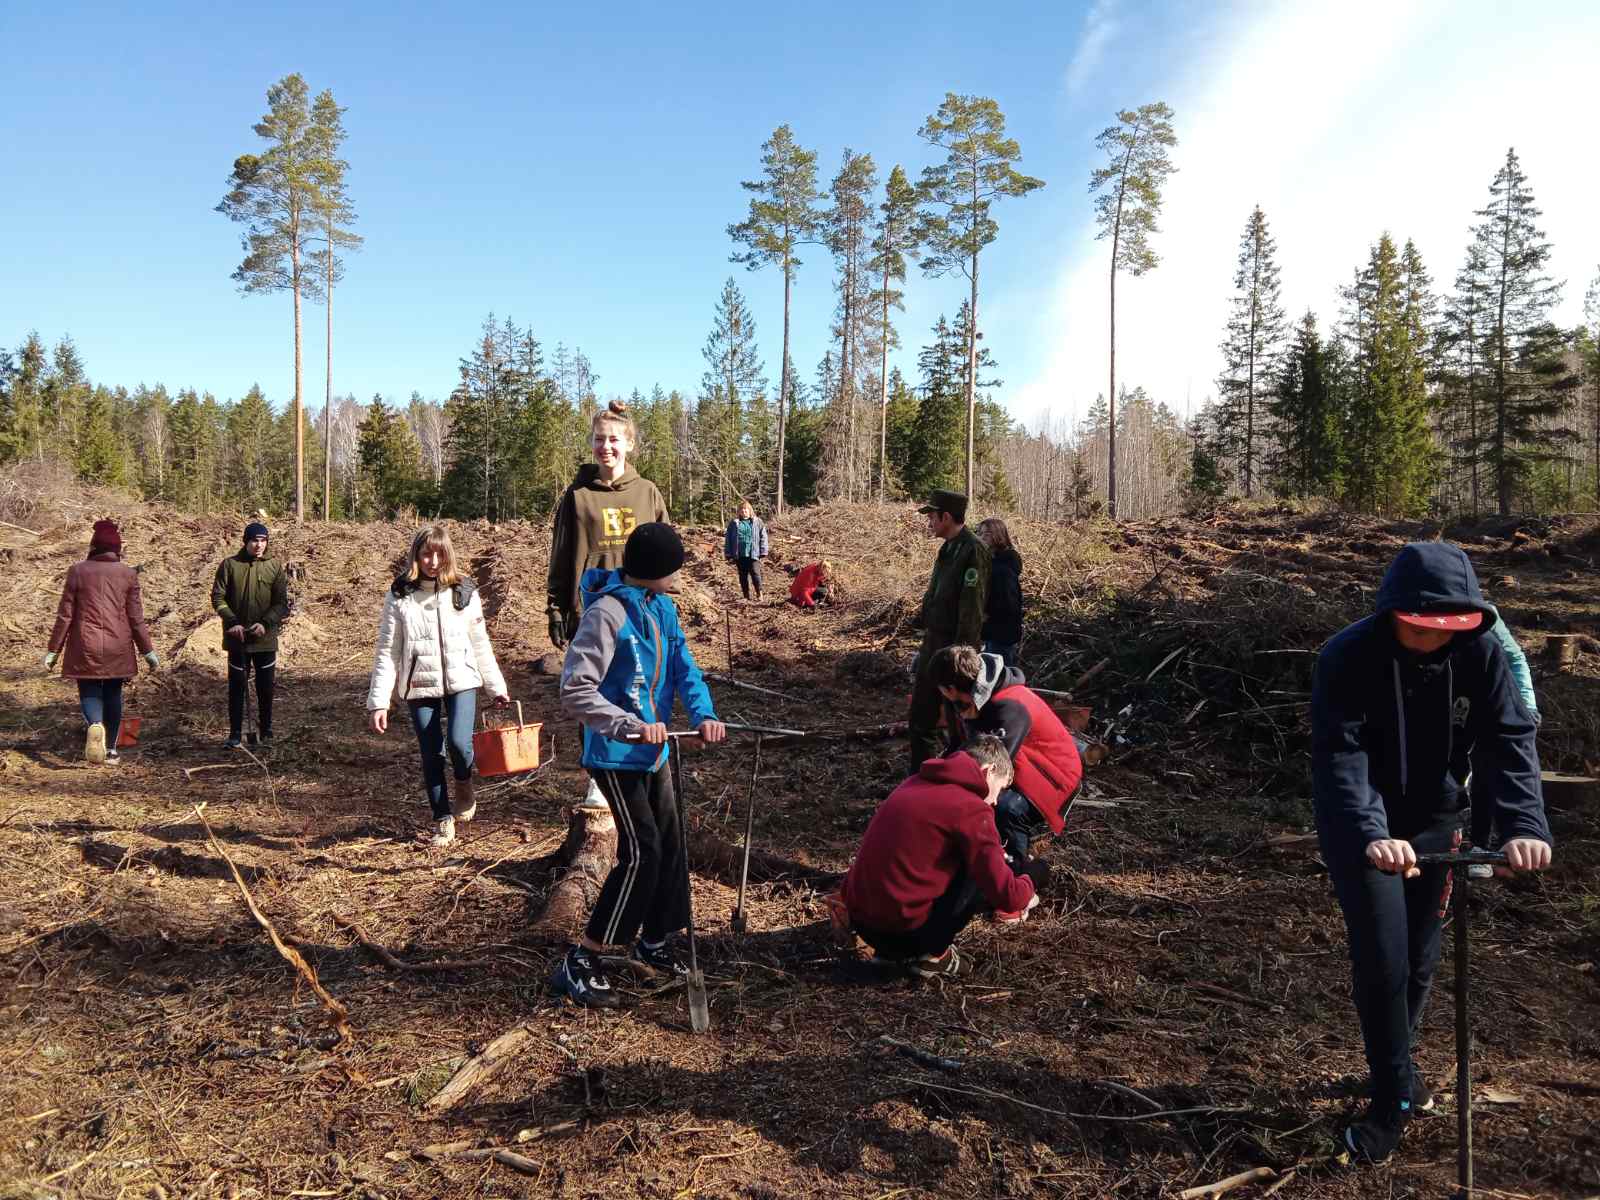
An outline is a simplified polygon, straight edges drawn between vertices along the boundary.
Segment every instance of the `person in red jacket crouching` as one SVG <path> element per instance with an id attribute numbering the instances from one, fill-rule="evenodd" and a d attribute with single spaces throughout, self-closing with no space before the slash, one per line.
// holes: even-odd
<path id="1" fill-rule="evenodd" d="M 830 602 L 834 592 L 831 563 L 825 560 L 805 566 L 799 571 L 791 582 L 790 595 L 791 602 L 802 608 L 813 608 Z"/>
<path id="2" fill-rule="evenodd" d="M 937 652 L 931 663 L 932 678 L 944 700 L 949 753 L 979 733 L 999 736 L 1014 763 L 1015 781 L 1000 795 L 994 818 L 1009 860 L 1025 862 L 1031 840 L 1047 832 L 1059 836 L 1082 779 L 1082 762 L 1074 737 L 1045 700 L 1025 686 L 1025 677 L 1016 668 L 1006 667 L 1000 655 L 982 654 L 968 645 L 954 645 Z M 997 914 L 997 920 L 1016 919 L 1017 914 Z"/>
<path id="3" fill-rule="evenodd" d="M 999 738 L 980 734 L 960 752 L 928 760 L 881 804 L 873 817 L 841 890 L 852 928 L 883 960 L 904 961 L 913 973 L 929 978 L 961 973 L 962 961 L 952 942 L 981 909 L 1024 913 L 1038 903 L 1037 889 L 1049 870 L 1041 862 L 1028 863 L 1019 875 L 1006 860 L 995 826 L 992 809 L 1002 790 L 1012 781 L 1012 764 Z"/>

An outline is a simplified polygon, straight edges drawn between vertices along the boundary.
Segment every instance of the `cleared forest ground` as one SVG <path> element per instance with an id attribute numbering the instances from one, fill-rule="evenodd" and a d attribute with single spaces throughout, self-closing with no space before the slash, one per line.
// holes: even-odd
<path id="1" fill-rule="evenodd" d="M 728 930 L 735 890 L 708 847 L 739 843 L 752 768 L 748 742 L 696 754 L 686 763 L 691 820 L 700 837 L 693 888 L 714 1020 L 708 1036 L 690 1034 L 683 993 L 637 986 L 625 1013 L 596 1015 L 554 1001 L 544 984 L 563 940 L 531 931 L 558 873 L 568 807 L 583 791 L 571 727 L 557 717 L 543 629 L 544 526 L 458 526 L 457 547 L 485 591 L 495 643 L 515 694 L 545 727 L 548 765 L 529 778 L 482 786 L 479 818 L 442 854 L 420 844 L 425 811 L 409 729 L 370 735 L 361 714 L 378 602 L 411 530 L 398 524 L 275 526 L 274 553 L 297 566 L 297 607 L 281 649 L 278 745 L 263 767 L 219 749 L 226 726 L 221 646 L 207 602 L 211 570 L 236 545 L 237 521 L 118 506 L 164 668 L 130 687 L 142 743 L 119 771 L 84 766 L 74 692 L 37 668 L 61 580 L 106 504 L 55 501 L 0 536 L 0 1179 L 15 1196 L 850 1196 L 1158 1197 L 1260 1165 L 1281 1173 L 1235 1196 L 1444 1196 L 1454 1175 L 1452 983 L 1443 965 L 1420 1056 L 1444 1115 L 1419 1122 L 1390 1166 L 1358 1172 L 1324 1162 L 1363 1074 L 1340 923 L 1309 828 L 1305 701 L 1316 645 L 1367 608 L 1388 557 L 1424 527 L 1325 514 L 1226 509 L 1213 518 L 1060 529 L 1017 523 L 1032 611 L 1023 665 L 1058 689 L 1110 658 L 1081 692 L 1110 751 L 1049 858 L 1057 872 L 1036 918 L 1005 934 L 978 922 L 963 939 L 976 971 L 942 987 L 879 980 L 832 954 L 819 881 L 844 869 L 873 807 L 901 778 L 904 741 L 769 747 L 759 770 L 755 847 L 797 868 L 753 885 L 748 935 Z M 1557 865 L 1543 877 L 1479 888 L 1474 931 L 1478 1178 L 1495 1196 L 1600 1194 L 1600 813 L 1556 810 Z M 685 621 L 703 667 L 728 672 L 727 612 L 733 613 L 733 675 L 788 698 L 712 684 L 723 716 L 807 728 L 865 728 L 903 716 L 910 617 L 934 550 L 909 510 L 834 506 L 774 521 L 766 605 L 742 605 L 716 529 L 691 530 Z M 1549 632 L 1600 635 L 1600 535 L 1589 518 L 1452 529 L 1535 661 Z M 1546 769 L 1580 770 L 1600 763 L 1600 660 L 1589 647 L 1572 672 L 1539 677 Z M 198 804 L 262 910 L 349 1009 L 353 1040 L 333 1046 L 321 1005 L 271 946 L 193 812 Z M 442 1117 L 423 1106 L 464 1060 L 519 1024 L 530 1034 L 510 1064 Z M 785 568 L 825 555 L 840 565 L 846 602 L 810 615 L 783 605 Z M 490 1158 L 416 1156 L 437 1145 L 511 1148 L 532 1175 Z"/>

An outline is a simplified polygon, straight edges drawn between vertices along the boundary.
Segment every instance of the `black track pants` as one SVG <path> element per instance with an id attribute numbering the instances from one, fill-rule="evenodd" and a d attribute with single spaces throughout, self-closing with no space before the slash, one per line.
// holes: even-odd
<path id="1" fill-rule="evenodd" d="M 648 941 L 657 942 L 688 925 L 685 891 L 686 851 L 678 821 L 669 769 L 664 767 L 654 772 L 591 769 L 591 776 L 608 802 L 617 828 L 618 861 L 605 881 L 586 928 L 587 937 L 601 946 L 629 945 L 641 932 Z"/>

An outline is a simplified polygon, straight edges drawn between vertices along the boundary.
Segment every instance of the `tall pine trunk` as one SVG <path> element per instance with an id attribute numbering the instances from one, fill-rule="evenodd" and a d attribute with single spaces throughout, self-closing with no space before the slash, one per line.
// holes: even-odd
<path id="1" fill-rule="evenodd" d="M 790 326 L 791 310 L 792 264 L 786 255 L 784 263 L 783 357 L 780 375 L 780 389 L 778 421 L 777 464 L 777 493 L 775 499 L 775 514 L 783 516 L 785 500 L 784 479 L 787 416 L 790 393 Z"/>
<path id="2" fill-rule="evenodd" d="M 974 489 L 975 471 L 975 379 L 976 345 L 978 325 L 978 256 L 975 252 L 971 257 L 969 315 L 966 393 L 967 426 L 966 431 L 966 494 L 970 504 L 976 501 Z"/>
<path id="3" fill-rule="evenodd" d="M 331 409 L 333 365 L 333 323 L 332 319 L 333 287 L 333 226 L 330 214 L 327 225 L 327 258 L 325 278 L 326 296 L 326 375 L 324 427 L 323 521 L 329 521 L 331 512 Z"/>
<path id="4" fill-rule="evenodd" d="M 305 518 L 304 503 L 303 363 L 302 328 L 301 264 L 297 220 L 292 226 L 291 257 L 292 261 L 294 334 L 294 394 L 293 401 L 295 480 L 295 519 L 297 524 L 302 524 Z"/>
<path id="5" fill-rule="evenodd" d="M 1110 365 L 1108 391 L 1108 490 L 1107 513 L 1113 521 L 1117 516 L 1116 425 L 1115 360 L 1115 288 L 1118 233 L 1114 230 L 1110 276 Z"/>
<path id="6" fill-rule="evenodd" d="M 888 394 L 887 371 L 889 327 L 889 296 L 890 274 L 886 265 L 883 278 L 880 375 L 880 427 L 878 500 L 881 505 L 886 499 L 887 458 L 886 453 L 886 435 Z M 1597 455 L 1600 455 L 1600 435 L 1597 435 Z M 1600 478 L 1597 478 L 1597 488 L 1600 488 Z"/>

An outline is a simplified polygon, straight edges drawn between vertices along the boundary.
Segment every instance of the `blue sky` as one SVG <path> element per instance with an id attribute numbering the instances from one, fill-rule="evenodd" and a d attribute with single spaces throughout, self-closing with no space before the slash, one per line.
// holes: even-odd
<path id="1" fill-rule="evenodd" d="M 71 333 L 97 381 L 205 387 L 232 399 L 258 380 L 276 403 L 292 390 L 289 297 L 239 297 L 229 276 L 239 258 L 238 229 L 214 211 L 234 156 L 252 150 L 268 84 L 296 69 L 348 108 L 350 187 L 366 242 L 335 299 L 336 391 L 445 397 L 487 311 L 533 326 L 549 353 L 560 340 L 589 354 L 606 394 L 661 384 L 693 391 L 703 369 L 699 353 L 722 280 L 735 273 L 757 319 L 767 371 L 776 380 L 781 332 L 781 278 L 729 264 L 725 226 L 743 215 L 762 140 L 782 121 L 819 154 L 825 182 L 847 146 L 915 174 L 933 158 L 915 131 L 948 90 L 995 96 L 1044 191 L 1000 206 L 1001 235 L 982 261 L 982 324 L 1017 416 L 1070 420 L 1105 386 L 1104 246 L 1093 241 L 1085 182 L 1096 161 L 1091 140 L 1117 109 L 1162 97 L 1175 107 L 1181 144 L 1159 247 L 1167 261 L 1119 295 L 1119 376 L 1180 408 L 1209 394 L 1238 236 L 1252 204 L 1262 203 L 1278 237 L 1290 309 L 1332 313 L 1336 288 L 1384 228 L 1416 238 L 1437 280 L 1454 276 L 1472 217 L 1509 143 L 1521 151 L 1568 285 L 1562 318 L 1575 322 L 1600 255 L 1600 233 L 1590 219 L 1597 169 L 1584 152 L 1590 48 L 1600 40 L 1600 6 L 1565 0 L 1524 7 L 1518 32 L 1496 35 L 1492 0 L 1348 0 L 1335 6 L 1254 1 L 1216 6 L 1120 1 L 990 5 L 974 23 L 970 4 L 734 5 L 477 6 L 454 15 L 424 4 L 277 5 L 249 19 L 217 5 L 51 5 L 14 0 L 0 7 L 0 131 L 9 181 L 0 191 L 0 343 Z M 814 247 L 799 275 L 794 322 L 796 364 L 808 378 L 826 346 L 832 265 Z M 901 325 L 908 368 L 929 324 L 961 301 L 964 281 L 913 276 Z M 306 307 L 307 401 L 322 399 L 323 309 Z"/>

